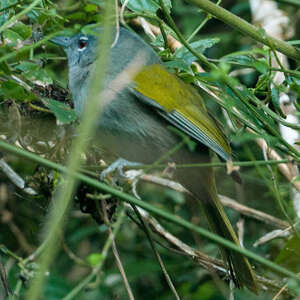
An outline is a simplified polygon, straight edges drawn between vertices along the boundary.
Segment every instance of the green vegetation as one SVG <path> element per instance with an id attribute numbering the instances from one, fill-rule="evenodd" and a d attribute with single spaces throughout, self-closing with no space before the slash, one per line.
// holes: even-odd
<path id="1" fill-rule="evenodd" d="M 300 291 L 300 273 L 299 202 L 300 181 L 296 171 L 300 161 L 299 128 L 300 104 L 299 39 L 297 4 L 295 0 L 278 0 L 278 6 L 288 18 L 290 27 L 296 28 L 293 32 L 285 32 L 288 43 L 271 37 L 261 28 L 249 24 L 252 12 L 248 0 L 215 3 L 205 0 L 130 0 L 124 10 L 113 1 L 93 0 L 48 1 L 2 0 L 0 4 L 0 227 L 0 299 L 23 299 L 228 299 L 231 292 L 235 299 L 276 299 L 293 299 Z M 233 164 L 221 162 L 215 155 L 209 165 L 214 167 L 217 179 L 218 192 L 237 201 L 223 201 L 228 215 L 246 249 L 237 246 L 209 231 L 206 219 L 184 193 L 163 186 L 171 184 L 168 175 L 174 169 L 161 160 L 156 165 L 155 177 L 141 177 L 137 187 L 135 180 L 107 178 L 104 183 L 98 181 L 99 173 L 115 158 L 101 149 L 101 141 L 91 138 L 97 113 L 93 105 L 98 99 L 94 96 L 80 123 L 72 107 L 72 99 L 68 89 L 67 62 L 63 50 L 48 41 L 57 34 L 70 34 L 84 29 L 84 25 L 97 23 L 105 27 L 100 48 L 102 55 L 98 62 L 98 81 L 92 84 L 92 96 L 101 90 L 101 79 L 105 74 L 112 36 L 111 30 L 116 21 L 116 10 L 123 26 L 131 28 L 155 48 L 167 69 L 198 89 L 212 115 L 218 119 L 232 146 Z M 230 291 L 228 274 L 223 271 L 217 244 L 223 245 L 248 256 L 259 282 L 259 294 L 255 295 L 246 289 Z M 298 142 L 289 143 L 282 126 L 292 134 L 298 134 Z M 144 21 L 154 34 L 152 38 L 143 31 Z M 183 143 L 193 148 L 193 142 L 183 137 Z M 235 183 L 238 169 L 243 184 Z M 179 165 L 175 168 L 188 168 L 197 165 Z M 200 173 L 207 164 L 197 164 Z M 140 167 L 148 173 L 152 166 Z M 286 56 L 288 64 L 281 60 L 282 53 Z M 6 163 L 17 173 L 8 172 Z M 285 105 L 282 101 L 283 93 L 288 101 Z M 146 210 L 138 212 L 137 206 Z M 159 180 L 160 184 L 153 183 L 154 179 Z"/>

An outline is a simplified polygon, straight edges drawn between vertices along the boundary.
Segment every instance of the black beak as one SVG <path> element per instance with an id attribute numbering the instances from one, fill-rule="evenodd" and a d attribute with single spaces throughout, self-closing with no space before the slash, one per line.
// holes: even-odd
<path id="1" fill-rule="evenodd" d="M 55 36 L 54 38 L 50 39 L 50 41 L 57 45 L 61 46 L 65 48 L 69 46 L 70 42 L 70 37 L 64 36 Z"/>

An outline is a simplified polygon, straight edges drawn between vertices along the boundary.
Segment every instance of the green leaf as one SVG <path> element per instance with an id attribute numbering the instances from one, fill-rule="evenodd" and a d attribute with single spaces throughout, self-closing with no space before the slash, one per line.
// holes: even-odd
<path id="1" fill-rule="evenodd" d="M 88 17 L 87 16 L 85 12 L 77 12 L 73 13 L 69 15 L 68 14 L 68 19 L 71 20 L 84 20 Z"/>
<path id="2" fill-rule="evenodd" d="M 296 235 L 292 237 L 292 238 L 288 240 L 276 259 L 276 262 L 291 270 L 295 272 L 299 272 L 300 270 L 300 238 Z"/>
<path id="3" fill-rule="evenodd" d="M 218 38 L 215 38 L 211 39 L 204 39 L 191 43 L 190 45 L 193 49 L 199 53 L 203 53 L 206 49 L 210 48 L 220 41 L 220 39 Z M 175 51 L 175 57 L 184 59 L 186 62 L 186 63 L 190 65 L 193 62 L 197 60 L 197 59 L 189 50 L 184 47 L 181 47 Z"/>
<path id="4" fill-rule="evenodd" d="M 27 39 L 27 38 L 31 37 L 32 31 L 31 27 L 21 22 L 17 22 L 11 29 L 12 30 L 18 34 L 22 39 L 23 40 Z"/>
<path id="5" fill-rule="evenodd" d="M 294 102 L 294 106 L 295 106 L 298 112 L 300 112 L 300 103 L 299 99 L 296 99 Z"/>
<path id="6" fill-rule="evenodd" d="M 1 64 L 0 62 L 0 74 L 2 73 L 8 75 L 12 74 L 11 73 L 11 71 L 8 64 L 6 62 L 2 62 Z"/>
<path id="7" fill-rule="evenodd" d="M 54 82 L 53 81 L 46 69 L 41 68 L 38 64 L 26 61 L 22 62 L 15 68 L 22 71 L 22 75 L 26 78 L 31 81 L 34 80 L 38 80 L 46 84 L 51 84 Z"/>
<path id="8" fill-rule="evenodd" d="M 300 98 L 300 80 L 297 78 L 293 76 L 287 76 L 286 79 L 287 82 L 290 87 L 290 89 L 297 93 L 298 98 Z M 296 106 L 297 108 L 297 104 L 300 106 L 297 102 Z M 296 100 L 295 103 L 298 101 L 298 102 L 300 101 Z"/>
<path id="9" fill-rule="evenodd" d="M 270 76 L 267 74 L 261 74 L 258 79 L 256 86 L 256 89 L 260 90 L 264 90 L 268 87 L 270 80 Z"/>
<path id="10" fill-rule="evenodd" d="M 286 118 L 285 114 L 282 111 L 280 107 L 279 100 L 279 91 L 277 87 L 272 87 L 271 90 L 271 97 L 272 103 L 277 112 L 279 113 L 281 117 Z"/>
<path id="11" fill-rule="evenodd" d="M 57 119 L 61 122 L 65 124 L 68 124 L 75 121 L 77 119 L 77 115 L 75 111 L 70 107 L 64 103 L 48 98 L 43 98 L 43 101 L 46 106 L 54 113 Z"/>
<path id="12" fill-rule="evenodd" d="M 155 40 L 151 41 L 151 45 L 154 47 L 164 47 L 164 40 L 162 34 L 158 34 L 155 38 Z"/>
<path id="13" fill-rule="evenodd" d="M 160 7 L 156 1 L 152 0 L 132 0 L 127 3 L 127 7 L 131 10 L 137 12 L 146 12 L 150 13 L 155 14 Z M 123 4 L 125 0 L 121 0 L 122 4 Z"/>
<path id="14" fill-rule="evenodd" d="M 238 55 L 234 56 L 230 54 L 230 55 L 227 56 L 222 58 L 222 61 L 226 60 L 224 61 L 231 63 L 233 62 L 240 65 L 245 66 L 251 66 L 253 64 L 254 60 L 252 56 L 246 55 Z"/>
<path id="15" fill-rule="evenodd" d="M 170 14 L 170 12 L 172 7 L 172 3 L 171 0 L 163 0 L 164 5 L 167 9 Z M 159 0 L 157 0 L 156 1 L 159 5 Z"/>
<path id="16" fill-rule="evenodd" d="M 184 71 L 190 74 L 193 74 L 193 72 L 189 63 L 188 65 L 185 60 L 181 58 L 176 58 L 172 60 L 164 63 L 165 67 L 169 69 L 176 69 L 180 71 Z"/>
<path id="17" fill-rule="evenodd" d="M 10 15 L 10 9 L 6 9 L 8 10 L 3 10 L 0 14 L 0 26 L 2 26 L 8 19 Z M 0 3 L 0 9 L 4 9 L 9 6 L 14 4 L 18 1 L 16 0 L 1 0 Z"/>
<path id="18" fill-rule="evenodd" d="M 267 73 L 269 69 L 269 65 L 268 64 L 264 58 L 256 60 L 253 63 L 253 65 L 257 71 L 263 74 L 266 74 Z"/>
<path id="19" fill-rule="evenodd" d="M 231 142 L 236 143 L 241 143 L 239 144 L 245 143 L 247 142 L 256 140 L 258 137 L 258 135 L 254 133 L 244 132 L 237 132 L 231 136 Z"/>
<path id="20" fill-rule="evenodd" d="M 24 72 L 27 72 L 35 70 L 39 68 L 39 66 L 37 64 L 25 61 L 23 62 L 21 62 L 17 67 L 16 65 L 16 69 L 20 70 Z"/>
<path id="21" fill-rule="evenodd" d="M 28 99 L 28 95 L 23 87 L 18 84 L 14 81 L 13 80 L 9 80 L 4 82 L 1 84 L 0 92 L 0 96 L 1 96 L 5 99 L 10 99 L 19 100 L 23 101 Z"/>
<path id="22" fill-rule="evenodd" d="M 97 12 L 97 10 L 98 8 L 96 4 L 87 4 L 84 8 L 85 11 L 90 13 L 93 12 Z"/>
<path id="23" fill-rule="evenodd" d="M 87 259 L 88 261 L 91 265 L 91 266 L 95 266 L 103 259 L 103 255 L 100 253 L 93 253 L 89 255 Z"/>
<path id="24" fill-rule="evenodd" d="M 258 59 L 250 54 L 241 55 L 240 53 L 244 52 L 242 51 L 240 52 L 232 53 L 222 58 L 222 61 L 225 61 L 229 63 L 232 63 L 240 65 L 240 66 L 251 67 L 255 69 L 259 72 L 263 74 L 267 73 L 269 70 L 269 66 L 267 62 L 266 58 L 262 58 Z"/>
<path id="25" fill-rule="evenodd" d="M 6 29 L 3 33 L 3 36 L 5 40 L 6 44 L 11 45 L 9 46 L 14 47 L 18 46 L 23 39 L 22 38 L 18 33 L 10 29 Z"/>

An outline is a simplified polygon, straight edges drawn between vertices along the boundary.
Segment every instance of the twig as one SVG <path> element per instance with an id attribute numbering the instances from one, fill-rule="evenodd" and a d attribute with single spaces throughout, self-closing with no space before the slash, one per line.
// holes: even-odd
<path id="1" fill-rule="evenodd" d="M 147 223 L 153 232 L 157 234 L 166 241 L 172 245 L 181 252 L 175 252 L 180 255 L 185 255 L 189 257 L 198 264 L 210 272 L 216 272 L 220 277 L 228 276 L 227 270 L 222 261 L 211 257 L 206 254 L 191 247 L 186 244 L 179 239 L 164 228 L 155 218 L 151 216 L 144 210 L 139 208 L 139 212 L 142 216 L 143 220 Z M 262 277 L 263 276 L 256 275 L 259 283 L 259 288 L 263 291 L 270 289 L 274 291 L 278 291 L 282 286 L 282 282 L 279 282 Z M 288 295 L 292 295 L 292 291 L 288 290 L 283 291 Z M 132 208 L 130 205 L 126 205 L 126 207 L 132 210 Z"/>
<path id="2" fill-rule="evenodd" d="M 286 238 L 290 236 L 291 232 L 292 229 L 296 227 L 296 225 L 300 222 L 296 222 L 293 226 L 294 227 L 290 226 L 283 230 L 274 230 L 266 234 L 257 240 L 253 245 L 255 247 L 256 247 L 270 241 L 271 240 L 277 238 Z"/>
<path id="3" fill-rule="evenodd" d="M 5 292 L 6 296 L 9 296 L 11 294 L 11 290 L 9 282 L 7 276 L 5 268 L 2 262 L 1 257 L 0 258 L 0 278 L 4 287 Z"/>
<path id="4" fill-rule="evenodd" d="M 270 225 L 277 227 L 281 229 L 285 229 L 289 227 L 289 223 L 278 218 L 272 216 L 268 214 L 241 204 L 234 200 L 226 196 L 219 194 L 219 198 L 223 205 L 231 208 L 246 216 L 251 217 L 258 220 Z M 148 174 L 140 174 L 139 179 L 144 181 L 149 182 L 172 189 L 176 191 L 185 193 L 189 193 L 182 185 L 169 179 L 161 178 L 157 176 Z M 126 174 L 130 172 L 132 171 L 127 171 Z"/>
<path id="5" fill-rule="evenodd" d="M 239 212 L 244 215 L 261 221 L 267 224 L 277 227 L 281 229 L 285 229 L 289 227 L 289 223 L 278 218 L 272 216 L 263 212 L 257 210 L 246 206 L 239 203 L 234 200 L 229 198 L 229 197 L 222 195 L 218 194 L 221 201 L 224 206 L 229 207 Z"/>
<path id="6" fill-rule="evenodd" d="M 134 298 L 133 293 L 128 281 L 126 274 L 119 255 L 116 244 L 115 240 L 109 219 L 107 213 L 107 204 L 105 199 L 103 198 L 101 201 L 102 211 L 104 219 L 104 221 L 108 228 L 109 234 L 111 236 L 112 242 L 112 250 L 115 257 L 116 262 L 123 280 L 124 284 L 130 300 L 134 300 Z M 97 200 L 96 205 L 98 202 Z"/>
<path id="7" fill-rule="evenodd" d="M 173 52 L 177 49 L 182 47 L 182 44 L 176 39 L 171 35 L 169 34 L 167 35 L 168 45 L 172 52 Z M 160 28 L 148 22 L 147 22 L 149 27 L 156 36 L 160 34 L 161 34 Z M 141 26 L 141 20 L 138 18 L 136 18 L 132 20 L 136 25 Z"/>
<path id="8" fill-rule="evenodd" d="M 45 108 L 37 105 L 35 105 L 31 103 L 29 103 L 29 106 L 33 109 L 37 111 L 48 113 L 52 113 L 51 110 Z"/>
<path id="9" fill-rule="evenodd" d="M 46 248 L 47 250 L 47 244 L 48 240 L 44 240 L 38 247 L 34 252 L 25 259 L 24 258 L 23 263 L 25 266 L 28 262 L 36 260 L 45 250 Z"/>
<path id="10" fill-rule="evenodd" d="M 121 201 L 125 201 L 129 203 L 132 203 L 166 220 L 184 228 L 195 232 L 208 239 L 242 254 L 273 270 L 289 277 L 293 278 L 298 282 L 300 282 L 300 277 L 293 272 L 270 261 L 244 248 L 239 247 L 235 244 L 201 227 L 195 225 L 187 221 L 182 218 L 156 207 L 146 202 L 140 200 L 126 193 L 120 191 L 89 177 L 74 171 L 69 171 L 66 167 L 48 160 L 18 147 L 10 145 L 0 140 L 0 149 L 13 153 L 21 157 L 32 160 L 63 173 L 67 173 L 71 176 L 84 182 L 89 185 L 94 187 L 104 192 L 106 192 L 118 197 Z"/>
<path id="11" fill-rule="evenodd" d="M 84 279 L 72 290 L 61 300 L 70 300 L 75 298 L 81 290 L 85 288 L 101 270 L 107 257 L 108 253 L 109 250 L 112 244 L 113 238 L 117 234 L 119 230 L 125 214 L 125 210 L 123 209 L 122 209 L 115 224 L 114 229 L 112 235 L 109 235 L 104 245 L 103 249 L 101 253 L 102 257 L 101 261 L 95 266 L 90 274 Z"/>
<path id="12" fill-rule="evenodd" d="M 273 184 L 273 189 L 276 201 L 282 213 L 285 217 L 289 223 L 289 224 L 292 228 L 294 230 L 295 234 L 297 234 L 297 230 L 293 227 L 293 222 L 287 212 L 285 208 L 283 203 L 282 198 L 279 191 L 278 183 L 272 168 L 271 166 L 268 166 L 268 170 L 269 170 L 271 176 L 271 180 Z M 265 145 L 266 146 L 262 149 L 263 155 L 265 160 L 268 160 L 267 151 L 267 146 Z"/>
<path id="13" fill-rule="evenodd" d="M 281 173 L 289 180 L 291 184 L 293 184 L 295 188 L 299 191 L 300 191 L 300 181 L 293 180 L 295 177 L 296 176 L 293 170 L 294 169 L 290 167 L 288 163 L 283 163 L 285 164 L 279 164 L 278 167 Z M 256 140 L 257 143 L 261 149 L 267 149 L 266 151 L 268 155 L 268 157 L 272 159 L 272 160 L 276 160 L 278 161 L 282 160 L 282 157 L 273 149 L 268 146 L 265 140 L 264 140 L 260 138 Z M 251 129 L 246 129 L 251 132 L 252 132 Z"/>
<path id="14" fill-rule="evenodd" d="M 286 288 L 287 288 L 288 284 L 286 283 L 278 292 L 272 299 L 273 300 L 277 300 Z"/>
<path id="15" fill-rule="evenodd" d="M 7 224 L 12 232 L 19 243 L 21 247 L 25 252 L 30 253 L 32 252 L 34 248 L 30 245 L 24 235 L 20 229 L 15 223 L 12 219 L 8 221 Z"/>
<path id="16" fill-rule="evenodd" d="M 236 225 L 238 230 L 238 238 L 240 243 L 243 248 L 244 246 L 244 222 L 245 224 L 244 219 L 240 218 Z"/>
<path id="17" fill-rule="evenodd" d="M 283 292 L 284 292 L 288 285 L 288 283 L 286 283 L 278 292 L 272 299 L 273 300 L 277 300 Z M 300 275 L 300 272 L 297 274 Z M 296 298 L 299 300 L 299 297 Z"/>
<path id="18" fill-rule="evenodd" d="M 142 225 L 149 241 L 152 249 L 159 263 L 167 282 L 176 299 L 179 300 L 180 300 L 180 298 L 177 292 L 169 275 L 166 269 L 159 253 L 156 248 L 147 225 L 144 221 L 142 216 L 139 210 L 135 205 L 131 205 L 134 211 Z"/>
<path id="19" fill-rule="evenodd" d="M 83 266 L 90 268 L 91 266 L 90 264 L 76 255 L 69 247 L 66 243 L 62 232 L 61 234 L 61 238 L 62 246 L 66 253 L 69 257 L 71 259 L 77 264 Z"/>
<path id="20" fill-rule="evenodd" d="M 1 158 L 0 161 L 0 168 L 6 175 L 17 187 L 21 189 L 25 192 L 31 195 L 36 195 L 37 193 L 31 188 L 26 188 L 25 185 L 25 181 L 7 164 L 3 158 Z"/>

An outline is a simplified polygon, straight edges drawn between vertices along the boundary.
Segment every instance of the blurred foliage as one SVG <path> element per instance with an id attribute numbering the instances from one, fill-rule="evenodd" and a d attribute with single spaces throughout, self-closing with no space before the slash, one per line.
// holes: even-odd
<path id="1" fill-rule="evenodd" d="M 3 27 L 15 16 L 26 9 L 34 1 L 18 0 L 0 0 L 0 138 L 57 162 L 64 163 L 75 135 L 76 119 L 68 89 L 67 67 L 64 52 L 48 41 L 39 44 L 40 40 L 51 34 L 64 30 L 69 32 L 78 30 L 84 25 L 101 21 L 102 0 L 73 0 L 53 1 L 45 0 L 7 26 Z M 279 86 L 273 83 L 274 73 L 269 64 L 271 51 L 268 47 L 258 47 L 254 41 L 215 19 L 210 19 L 194 36 L 193 31 L 208 17 L 204 12 L 181 0 L 164 0 L 178 27 L 187 39 L 193 35 L 189 45 L 198 52 L 205 54 L 226 74 L 239 73 L 232 80 L 245 98 L 249 99 L 255 109 L 273 129 L 278 127 L 278 120 L 263 111 L 255 99 L 268 106 L 277 117 L 285 117 L 278 104 L 278 96 L 281 91 L 288 92 L 294 100 L 299 114 L 300 74 L 294 61 L 290 61 L 292 70 L 285 73 L 285 81 Z M 4 173 L 0 172 L 0 259 L 6 267 L 11 288 L 15 290 L 20 277 L 24 284 L 20 295 L 24 294 L 36 266 L 28 264 L 25 269 L 17 261 L 27 257 L 41 244 L 39 235 L 45 219 L 52 196 L 61 179 L 60 174 L 11 155 L 4 155 L 5 161 L 26 180 L 26 184 L 38 192 L 38 196 L 30 196 L 12 184 Z M 155 19 L 164 19 L 157 0 L 131 0 L 125 13 L 126 21 L 157 50 L 167 68 L 188 82 L 193 83 L 198 80 L 210 88 L 219 87 L 223 90 L 222 95 L 233 129 L 227 126 L 219 104 L 205 94 L 206 103 L 212 113 L 224 124 L 223 128 L 232 143 L 235 159 L 239 161 L 262 160 L 263 155 L 254 140 L 261 136 L 281 154 L 295 155 L 282 142 L 278 137 L 269 132 L 251 111 L 221 82 L 222 72 L 208 72 L 198 73 L 193 64 L 198 59 L 185 48 L 178 49 L 173 53 L 165 47 L 161 34 L 152 42 L 132 20 L 132 13 L 145 16 L 156 25 Z M 98 224 L 87 214 L 80 212 L 78 201 L 88 193 L 96 193 L 80 186 L 64 232 L 57 239 L 62 246 L 51 269 L 42 299 L 61 299 L 89 274 L 92 266 L 102 259 L 101 249 L 107 238 L 107 225 Z M 219 192 L 235 199 L 244 204 L 283 219 L 286 218 L 276 201 L 279 197 L 291 220 L 296 221 L 290 190 L 291 185 L 279 172 L 277 166 L 272 166 L 272 173 L 264 165 L 241 168 L 242 186 L 235 184 L 222 168 L 216 169 Z M 174 299 L 144 233 L 128 216 L 127 216 L 116 239 L 118 250 L 136 299 Z M 191 260 L 166 248 L 157 246 L 176 288 L 182 299 L 226 299 L 218 280 Z M 295 235 L 288 240 L 279 238 L 256 248 L 252 245 L 257 239 L 275 228 L 250 218 L 245 218 L 244 244 L 249 249 L 296 272 L 300 272 L 299 237 Z M 76 299 L 127 299 L 127 294 L 113 256 L 110 252 L 102 272 Z M 204 226 L 206 222 L 194 207 L 178 193 L 145 183 L 139 190 L 144 199 L 157 206 Z M 212 256 L 219 256 L 216 245 L 161 220 L 166 228 L 184 242 Z M 101 169 L 100 159 L 109 160 L 95 142 L 86 156 L 84 170 L 95 177 Z M 251 22 L 251 14 L 248 1 L 240 0 L 236 1 L 224 0 L 221 6 Z M 235 299 L 271 299 L 276 292 L 263 292 L 257 297 L 246 290 L 235 291 Z M 293 6 L 281 0 L 280 6 L 291 19 L 291 24 L 299 24 L 299 16 Z M 258 274 L 281 281 L 281 277 L 252 262 Z M 251 122 L 259 132 L 254 134 L 247 132 L 243 120 Z M 241 216 L 235 211 L 227 209 L 230 219 L 234 225 Z M 242 120 L 237 120 L 232 109 L 234 105 L 242 114 Z M 119 210 L 114 207 L 111 213 L 112 220 L 116 219 Z M 300 40 L 300 32 L 296 30 L 292 40 Z M 109 204 L 115 205 L 117 199 L 108 199 Z M 300 287 L 292 284 L 293 289 L 299 292 Z M 0 300 L 4 297 L 0 287 Z M 85 211 L 91 213 L 95 206 Z M 165 26 L 166 31 L 172 33 L 169 27 Z M 279 192 L 274 188 L 274 179 Z"/>

